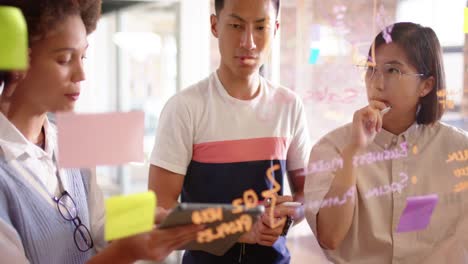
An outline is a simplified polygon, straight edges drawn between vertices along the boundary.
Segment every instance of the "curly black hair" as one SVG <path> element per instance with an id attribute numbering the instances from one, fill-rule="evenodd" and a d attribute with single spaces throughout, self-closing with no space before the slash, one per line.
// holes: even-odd
<path id="1" fill-rule="evenodd" d="M 25 18 L 27 24 L 29 45 L 34 42 L 42 39 L 68 16 L 73 15 L 79 15 L 84 23 L 87 34 L 92 33 L 95 29 L 101 13 L 101 0 L 0 0 L 0 6 L 11 6 L 19 8 L 22 12 Z M 8 71 L 0 71 L 0 86 L 9 82 L 11 75 Z"/>
<path id="2" fill-rule="evenodd" d="M 42 39 L 46 34 L 52 30 L 69 15 L 79 15 L 82 19 L 88 35 L 89 34 L 94 31 L 101 13 L 101 0 L 0 0 L 0 5 L 13 6 L 19 8 L 22 12 L 27 22 L 29 43 Z"/>

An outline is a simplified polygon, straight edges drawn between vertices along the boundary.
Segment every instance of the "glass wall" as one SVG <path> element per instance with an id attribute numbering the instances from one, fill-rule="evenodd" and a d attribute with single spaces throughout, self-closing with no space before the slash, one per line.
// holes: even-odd
<path id="1" fill-rule="evenodd" d="M 266 66 L 266 77 L 291 89 L 300 95 L 306 107 L 310 136 L 314 144 L 327 133 L 351 121 L 353 112 L 367 104 L 363 80 L 354 63 L 365 57 L 374 36 L 380 31 L 382 26 L 394 22 L 409 21 L 432 27 L 436 32 L 444 49 L 444 60 L 447 78 L 447 112 L 444 116 L 444 121 L 467 130 L 468 88 L 465 84 L 465 36 L 463 32 L 463 10 L 467 2 L 459 0 L 282 0 L 281 26 L 272 55 Z M 145 162 L 118 167 L 97 167 L 97 173 L 99 182 L 107 196 L 145 191 L 147 187 L 148 159 L 154 144 L 155 131 L 160 113 L 166 101 L 178 91 L 205 77 L 219 65 L 218 41 L 210 34 L 209 15 L 213 10 L 213 0 L 168 1 L 155 1 L 136 5 L 104 15 L 100 21 L 97 31 L 90 36 L 90 45 L 86 67 L 87 79 L 77 108 L 77 112 L 99 112 L 141 110 L 145 112 L 145 136 L 144 140 Z M 305 220 L 289 234 L 288 241 L 292 256 L 292 263 L 323 263 L 324 256 Z M 167 262 L 178 263 L 178 257 L 171 257 Z"/>
<path id="2" fill-rule="evenodd" d="M 391 23 L 409 21 L 432 27 L 435 31 L 443 47 L 447 86 L 446 112 L 443 121 L 463 129 L 468 130 L 468 118 L 466 110 L 467 88 L 464 84 L 465 72 L 464 68 L 465 60 L 465 36 L 463 32 L 463 10 L 467 1 L 459 0 L 450 1 L 436 0 L 333 0 L 329 1 L 315 0 L 282 0 L 280 48 L 280 83 L 293 90 L 301 96 L 305 105 L 311 139 L 314 144 L 327 133 L 351 121 L 355 111 L 367 105 L 366 91 L 361 72 L 356 70 L 355 64 L 365 58 L 374 37 L 384 26 Z M 292 263 L 321 263 L 326 261 L 308 225 L 305 221 L 292 230 L 293 234 L 288 239 L 288 244 L 293 256 Z M 319 55 L 314 58 L 314 51 Z"/>
<path id="3" fill-rule="evenodd" d="M 119 167 L 97 167 L 97 173 L 100 183 L 104 186 L 105 194 L 110 195 L 139 192 L 147 190 L 148 161 L 154 142 L 155 133 L 160 113 L 166 101 L 175 94 L 179 86 L 178 74 L 179 68 L 178 51 L 180 35 L 178 27 L 179 5 L 177 1 L 166 1 L 135 5 L 103 16 L 99 23 L 97 31 L 90 36 L 90 47 L 87 66 L 87 81 L 84 88 L 83 97 L 76 109 L 81 112 L 127 111 L 138 110 L 145 111 L 145 133 L 144 142 L 145 162 L 140 164 L 135 163 Z"/>

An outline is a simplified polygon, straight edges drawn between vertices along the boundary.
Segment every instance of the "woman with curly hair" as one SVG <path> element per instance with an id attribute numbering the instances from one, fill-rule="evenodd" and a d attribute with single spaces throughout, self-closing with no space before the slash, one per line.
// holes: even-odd
<path id="1" fill-rule="evenodd" d="M 0 115 L 0 254 L 2 263 L 132 263 L 139 259 L 160 260 L 166 257 L 170 252 L 194 239 L 201 227 L 191 226 L 162 230 L 155 228 L 150 232 L 114 241 L 107 246 L 103 238 L 104 212 L 103 196 L 97 185 L 95 177 L 85 170 L 69 169 L 65 170 L 57 168 L 55 157 L 57 146 L 55 127 L 49 122 L 46 112 L 72 111 L 80 93 L 80 82 L 84 80 L 83 61 L 88 46 L 87 35 L 95 29 L 100 13 L 101 1 L 95 0 L 0 0 L 0 5 L 14 6 L 20 8 L 26 19 L 28 30 L 30 65 L 24 73 L 4 75 L 0 83 L 4 83 L 4 90 L 0 98 L 1 104 Z M 157 215 L 157 219 L 164 217 L 164 212 Z"/>

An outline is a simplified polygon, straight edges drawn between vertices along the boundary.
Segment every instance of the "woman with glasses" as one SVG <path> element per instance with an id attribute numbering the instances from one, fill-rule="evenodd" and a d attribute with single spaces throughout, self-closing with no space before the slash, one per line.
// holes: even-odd
<path id="1" fill-rule="evenodd" d="M 381 33 L 377 35 L 369 53 L 370 59 L 364 67 L 365 81 L 369 105 L 355 112 L 352 123 L 337 129 L 324 136 L 312 149 L 308 172 L 305 183 L 306 213 L 308 222 L 329 259 L 335 263 L 468 263 L 468 191 L 463 188 L 468 179 L 457 176 L 454 172 L 468 165 L 468 158 L 453 155 L 468 150 L 468 136 L 467 132 L 440 122 L 444 109 L 445 78 L 440 44 L 433 30 L 413 23 L 395 23 L 391 32 L 391 42 Z M 414 214 L 404 214 L 408 199 L 411 203 L 408 209 Z"/>
<path id="2" fill-rule="evenodd" d="M 0 80 L 0 87 L 4 86 L 0 101 L 0 263 L 42 263 L 52 264 L 77 263 L 132 263 L 139 259 L 160 260 L 166 257 L 170 252 L 194 239 L 201 227 L 191 226 L 162 230 L 156 228 L 147 233 L 114 241 L 108 245 L 103 240 L 104 210 L 104 202 L 95 178 L 84 170 L 59 170 L 56 165 L 55 155 L 57 147 L 56 130 L 47 118 L 46 112 L 69 111 L 73 109 L 80 92 L 80 82 L 84 80 L 83 61 L 88 46 L 87 35 L 95 29 L 100 12 L 101 0 L 62 0 L 58 1 L 42 0 L 0 0 L 0 5 L 18 7 L 23 13 L 27 23 L 29 44 L 29 66 L 25 73 L 13 74 L 3 74 Z M 157 221 L 164 217 L 165 211 L 157 214 Z"/>

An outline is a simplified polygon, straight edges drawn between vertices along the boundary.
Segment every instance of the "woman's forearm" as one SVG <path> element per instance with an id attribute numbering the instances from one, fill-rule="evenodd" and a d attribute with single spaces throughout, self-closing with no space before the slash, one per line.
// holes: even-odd
<path id="1" fill-rule="evenodd" d="M 133 263 L 137 260 L 132 254 L 130 249 L 125 247 L 124 243 L 120 241 L 115 241 L 92 258 L 86 264 L 129 264 Z"/>
<path id="2" fill-rule="evenodd" d="M 336 198 L 340 200 L 346 199 L 345 204 L 325 206 L 319 210 L 317 217 L 317 238 L 322 246 L 328 249 L 336 249 L 344 239 L 352 223 L 353 219 L 356 195 L 355 189 L 356 183 L 356 179 L 355 170 L 353 164 L 353 157 L 356 151 L 353 147 L 347 147 L 342 151 L 343 164 L 343 168 L 337 172 L 330 189 L 324 199 L 332 199 Z M 353 195 L 347 195 L 351 193 Z"/>

